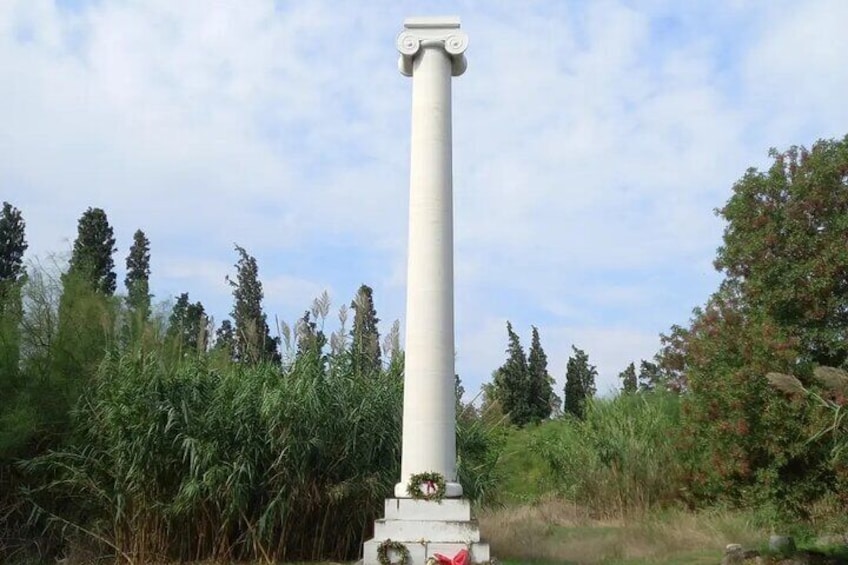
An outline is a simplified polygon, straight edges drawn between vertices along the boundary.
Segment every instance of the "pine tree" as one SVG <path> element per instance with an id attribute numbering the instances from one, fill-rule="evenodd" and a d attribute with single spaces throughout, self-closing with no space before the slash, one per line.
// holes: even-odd
<path id="1" fill-rule="evenodd" d="M 235 249 L 240 256 L 236 265 L 236 280 L 227 279 L 233 289 L 234 307 L 231 315 L 235 323 L 235 357 L 242 362 L 254 363 L 264 361 L 279 363 L 281 359 L 278 350 L 278 339 L 271 337 L 270 331 L 265 314 L 262 309 L 262 302 L 264 295 L 261 282 L 258 276 L 258 268 L 256 260 L 241 247 L 236 244 Z"/>
<path id="2" fill-rule="evenodd" d="M 116 289 L 116 275 L 114 271 L 114 261 L 112 255 L 116 250 L 113 230 L 109 223 L 105 212 L 99 208 L 88 208 L 79 219 L 77 236 L 70 261 L 69 272 L 87 282 L 93 290 L 107 296 L 113 295 Z"/>
<path id="3" fill-rule="evenodd" d="M 354 312 L 354 320 L 351 332 L 353 361 L 355 374 L 360 375 L 377 374 L 382 368 L 380 347 L 380 338 L 377 325 L 379 321 L 377 317 L 373 301 L 373 290 L 363 283 L 359 288 L 355 298 L 350 305 Z"/>
<path id="4" fill-rule="evenodd" d="M 552 412 L 555 394 L 552 387 L 552 379 L 547 370 L 547 357 L 541 345 L 538 329 L 532 325 L 532 336 L 531 345 L 528 355 L 528 385 L 527 389 L 528 395 L 527 401 L 530 413 L 531 421 L 538 422 L 549 418 Z"/>
<path id="5" fill-rule="evenodd" d="M 150 261 L 150 246 L 149 241 L 143 231 L 139 229 L 135 232 L 132 245 L 126 260 L 126 270 L 125 284 L 128 293 L 127 302 L 130 309 L 144 321 L 149 318 L 151 298 L 149 291 Z"/>
<path id="6" fill-rule="evenodd" d="M 514 331 L 510 322 L 507 323 L 508 340 L 507 357 L 505 364 L 496 371 L 494 377 L 495 391 L 504 413 L 508 414 L 511 422 L 518 426 L 524 426 L 533 419 L 533 413 L 527 401 L 528 397 L 528 370 L 527 361 L 518 336 Z"/>
<path id="7" fill-rule="evenodd" d="M 201 302 L 191 303 L 188 293 L 182 293 L 174 305 L 169 319 L 168 336 L 179 344 L 183 351 L 191 351 L 202 352 L 206 351 L 208 343 L 208 331 L 209 321 L 206 315 L 205 310 Z"/>
<path id="8" fill-rule="evenodd" d="M 635 365 L 632 361 L 626 369 L 619 374 L 619 378 L 622 382 L 622 387 L 621 389 L 623 393 L 628 394 L 635 393 L 638 388 L 637 373 L 636 375 Z"/>
<path id="9" fill-rule="evenodd" d="M 567 364 L 565 391 L 564 412 L 581 420 L 585 415 L 586 401 L 595 395 L 595 378 L 597 374 L 596 368 L 589 364 L 588 354 L 572 345 L 573 356 L 569 357 Z"/>

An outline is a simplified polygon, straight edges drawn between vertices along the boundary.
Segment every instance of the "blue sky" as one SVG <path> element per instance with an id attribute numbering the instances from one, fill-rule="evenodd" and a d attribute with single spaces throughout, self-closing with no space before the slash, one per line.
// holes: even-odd
<path id="1" fill-rule="evenodd" d="M 29 259 L 70 251 L 79 215 L 90 205 L 105 208 L 116 231 L 121 271 L 134 229 L 143 228 L 152 242 L 152 287 L 159 302 L 186 290 L 220 321 L 231 307 L 225 275 L 232 274 L 236 242 L 258 258 L 269 317 L 293 322 L 325 288 L 337 307 L 349 301 L 361 282 L 372 285 L 384 333 L 404 312 L 410 81 L 397 72 L 394 39 L 407 15 L 458 14 L 470 39 L 468 72 L 454 82 L 457 369 L 471 392 L 504 361 L 506 319 L 511 321 L 527 343 L 531 324 L 538 325 L 560 393 L 572 343 L 586 350 L 599 372 L 599 391 L 610 389 L 627 363 L 655 355 L 659 333 L 686 322 L 693 307 L 703 303 L 720 279 L 711 266 L 724 227 L 714 214 L 748 166 L 767 166 L 767 150 L 848 134 L 848 68 L 842 59 L 848 50 L 848 1 L 680 1 L 285 2 L 10 0 L 0 4 L 0 197 L 21 209 L 28 224 Z"/>

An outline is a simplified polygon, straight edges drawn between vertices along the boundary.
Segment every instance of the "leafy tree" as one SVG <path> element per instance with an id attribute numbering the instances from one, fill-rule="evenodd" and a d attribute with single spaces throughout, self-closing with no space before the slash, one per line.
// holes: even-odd
<path id="1" fill-rule="evenodd" d="M 262 302 L 264 295 L 261 282 L 258 277 L 258 267 L 255 258 L 249 255 L 244 248 L 236 245 L 235 249 L 239 256 L 236 265 L 236 280 L 226 278 L 233 289 L 234 307 L 231 314 L 235 324 L 235 356 L 239 361 L 253 363 L 264 361 L 279 363 L 281 359 L 278 350 L 278 339 L 271 337 L 265 314 L 262 309 Z"/>
<path id="2" fill-rule="evenodd" d="M 844 508 L 848 508 L 848 419 L 845 418 L 843 410 L 848 396 L 848 372 L 838 368 L 818 366 L 813 369 L 813 377 L 818 387 L 804 386 L 795 376 L 773 372 L 766 375 L 769 384 L 787 395 L 793 400 L 804 399 L 817 411 L 824 416 L 821 423 L 808 441 L 812 442 L 823 438 L 830 443 L 830 466 L 836 478 L 835 491 L 839 500 Z"/>
<path id="3" fill-rule="evenodd" d="M 528 403 L 528 368 L 527 361 L 518 336 L 514 331 L 510 322 L 507 322 L 508 344 L 507 351 L 507 361 L 494 374 L 495 393 L 504 413 L 508 414 L 511 422 L 518 426 L 523 426 L 533 420 L 533 412 Z"/>
<path id="4" fill-rule="evenodd" d="M 112 255 L 116 250 L 113 230 L 109 223 L 105 212 L 99 208 L 88 208 L 79 219 L 78 226 L 78 234 L 75 241 L 68 271 L 79 277 L 81 281 L 86 281 L 93 290 L 107 296 L 113 295 L 116 289 L 116 275 L 114 271 L 114 261 Z"/>
<path id="5" fill-rule="evenodd" d="M 377 325 L 379 321 L 377 317 L 373 301 L 373 290 L 368 286 L 364 284 L 359 287 L 355 299 L 351 302 L 351 307 L 354 311 L 354 318 L 353 327 L 351 331 L 354 372 L 359 375 L 373 374 L 378 372 L 382 369 L 380 346 L 380 338 Z"/>
<path id="6" fill-rule="evenodd" d="M 776 504 L 778 508 L 795 513 L 836 484 L 834 470 L 829 465 L 827 448 L 808 439 L 806 429 L 815 426 L 809 407 L 785 401 L 769 389 L 764 375 L 774 372 L 795 374 L 805 384 L 811 381 L 812 364 L 843 366 L 848 358 L 848 208 L 848 137 L 840 141 L 818 141 L 811 150 L 794 147 L 783 153 L 771 150 L 772 164 L 766 173 L 752 168 L 734 185 L 732 198 L 717 212 L 727 223 L 715 265 L 726 277 L 704 308 L 696 309 L 688 327 L 673 327 L 670 336 L 662 336 L 663 348 L 658 358 L 660 371 L 686 385 L 684 436 L 695 470 L 690 491 L 706 497 L 754 498 L 753 503 Z"/>
<path id="7" fill-rule="evenodd" d="M 140 229 L 135 232 L 132 245 L 126 260 L 126 269 L 125 284 L 128 293 L 127 301 L 128 307 L 145 321 L 149 318 L 151 298 L 149 291 L 150 261 L 150 244 L 144 232 Z"/>
<path id="8" fill-rule="evenodd" d="M 807 415 L 803 407 L 788 404 L 769 388 L 764 375 L 773 371 L 786 372 L 796 365 L 798 340 L 785 333 L 768 316 L 746 307 L 741 296 L 725 288 L 714 295 L 703 309 L 699 308 L 694 311 L 687 337 L 678 353 L 685 357 L 689 391 L 684 400 L 684 424 L 682 452 L 693 459 L 692 492 L 703 498 L 745 499 L 752 504 L 776 503 L 783 508 L 797 510 L 800 501 L 814 496 L 831 481 L 821 474 L 825 465 L 824 452 L 814 445 L 806 445 Z"/>
<path id="9" fill-rule="evenodd" d="M 572 345 L 573 355 L 569 357 L 567 364 L 566 381 L 564 392 L 564 412 L 582 420 L 585 413 L 586 401 L 595 395 L 595 379 L 597 375 L 596 367 L 590 364 L 588 355 L 582 350 Z"/>
<path id="10" fill-rule="evenodd" d="M 182 350 L 202 352 L 206 351 L 208 343 L 208 331 L 209 321 L 206 315 L 205 310 L 201 302 L 191 303 L 188 293 L 182 293 L 178 298 L 172 309 L 169 319 L 168 336 L 179 344 Z"/>
<path id="11" fill-rule="evenodd" d="M 848 136 L 840 140 L 820 140 L 810 150 L 795 146 L 781 153 L 772 148 L 770 155 L 774 162 L 766 173 L 752 168 L 733 186 L 733 195 L 718 214 L 728 222 L 715 264 L 727 277 L 726 284 L 736 284 L 746 305 L 761 311 L 801 340 L 801 352 L 806 360 L 823 365 L 840 366 L 848 359 L 848 211 L 848 191 L 846 185 L 848 170 Z"/>
<path id="12" fill-rule="evenodd" d="M 528 355 L 528 364 L 527 387 L 528 396 L 527 401 L 530 412 L 531 421 L 538 422 L 549 418 L 553 409 L 554 400 L 556 396 L 553 390 L 552 379 L 547 370 L 547 357 L 541 345 L 538 329 L 532 325 L 532 334 L 531 345 Z"/>
<path id="13" fill-rule="evenodd" d="M 637 376 L 635 368 L 635 364 L 631 362 L 626 369 L 619 374 L 619 378 L 622 382 L 622 393 L 629 394 L 635 393 L 638 389 L 638 385 Z"/>

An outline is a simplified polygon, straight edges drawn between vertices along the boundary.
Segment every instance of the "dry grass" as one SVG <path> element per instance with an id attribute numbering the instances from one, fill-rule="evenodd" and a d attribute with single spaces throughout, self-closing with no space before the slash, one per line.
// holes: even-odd
<path id="1" fill-rule="evenodd" d="M 725 511 L 694 514 L 682 511 L 674 511 L 615 519 L 595 519 L 585 509 L 560 500 L 548 499 L 533 505 L 514 507 L 482 512 L 479 517 L 482 536 L 491 544 L 493 554 L 501 560 L 519 562 L 594 563 L 651 562 L 718 562 L 727 543 L 757 544 L 767 537 L 767 532 L 753 528 L 744 516 Z"/>

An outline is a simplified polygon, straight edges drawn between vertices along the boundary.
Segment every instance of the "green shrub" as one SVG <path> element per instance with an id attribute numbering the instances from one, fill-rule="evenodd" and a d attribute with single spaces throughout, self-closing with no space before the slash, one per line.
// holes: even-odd
<path id="1" fill-rule="evenodd" d="M 617 515 L 667 505 L 680 499 L 685 473 L 676 442 L 680 418 L 680 402 L 678 397 L 670 393 L 654 392 L 619 396 L 611 399 L 594 399 L 589 402 L 584 421 L 567 418 L 543 426 L 531 449 L 546 462 L 554 486 L 560 494 L 600 515 Z"/>

